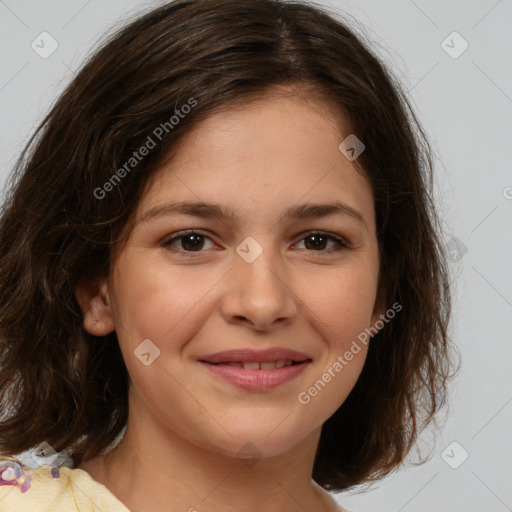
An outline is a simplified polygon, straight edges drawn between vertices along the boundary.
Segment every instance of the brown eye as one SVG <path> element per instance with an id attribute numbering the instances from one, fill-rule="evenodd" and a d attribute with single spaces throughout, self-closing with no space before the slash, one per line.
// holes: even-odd
<path id="1" fill-rule="evenodd" d="M 305 246 L 306 250 L 317 252 L 334 252 L 349 248 L 349 244 L 341 238 L 335 235 L 322 232 L 312 232 L 307 234 L 302 240 L 306 241 L 305 242 Z M 326 250 L 326 246 L 330 242 L 334 243 L 334 247 Z"/>
<path id="2" fill-rule="evenodd" d="M 205 245 L 205 240 L 211 240 L 206 235 L 196 232 L 192 230 L 192 231 L 181 232 L 164 242 L 161 246 L 169 247 L 176 251 L 189 252 L 201 252 Z"/>
<path id="3" fill-rule="evenodd" d="M 211 248 L 215 245 L 209 237 L 202 233 L 192 230 L 188 230 L 175 234 L 160 245 L 166 247 L 174 252 L 189 256 L 199 255 L 205 249 L 209 249 L 204 245 L 209 240 L 212 244 Z M 305 235 L 300 242 L 304 241 L 305 246 L 305 250 L 322 254 L 328 254 L 341 251 L 350 248 L 350 245 L 342 238 L 332 234 L 323 232 L 310 232 Z M 329 247 L 330 243 L 335 245 Z"/>

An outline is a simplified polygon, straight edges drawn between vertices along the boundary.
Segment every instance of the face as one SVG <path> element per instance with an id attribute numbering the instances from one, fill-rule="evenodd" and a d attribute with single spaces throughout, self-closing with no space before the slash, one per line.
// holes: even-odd
<path id="1" fill-rule="evenodd" d="M 90 297 L 84 324 L 87 330 L 99 336 L 115 329 L 130 377 L 130 415 L 135 415 L 140 425 L 156 421 L 173 434 L 213 452 L 235 456 L 248 441 L 255 445 L 264 457 L 278 455 L 293 447 L 317 430 L 342 404 L 360 376 L 367 350 L 363 344 L 349 361 L 345 355 L 359 334 L 375 322 L 380 312 L 375 309 L 379 264 L 373 196 L 370 184 L 337 147 L 350 132 L 324 103 L 293 96 L 270 96 L 264 100 L 213 115 L 186 136 L 172 161 L 155 174 L 135 213 L 136 223 L 125 245 L 113 261 L 110 279 L 103 289 L 107 298 Z M 177 202 L 213 204 L 176 211 L 169 205 Z M 343 204 L 339 209 L 311 209 L 309 205 Z"/>

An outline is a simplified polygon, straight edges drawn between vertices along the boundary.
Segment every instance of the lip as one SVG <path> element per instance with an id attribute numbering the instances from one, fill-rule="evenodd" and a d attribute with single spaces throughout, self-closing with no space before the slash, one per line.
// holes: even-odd
<path id="1" fill-rule="evenodd" d="M 246 390 L 257 391 L 269 390 L 277 387 L 296 378 L 313 360 L 308 354 L 294 350 L 278 347 L 261 350 L 251 349 L 236 349 L 219 352 L 199 357 L 199 362 L 214 374 L 235 386 Z M 271 362 L 279 360 L 293 360 L 296 364 L 270 370 L 254 370 L 225 365 L 220 363 L 251 362 Z"/>
<path id="2" fill-rule="evenodd" d="M 238 387 L 246 390 L 257 391 L 261 391 L 275 388 L 295 378 L 311 363 L 311 358 L 300 363 L 294 365 L 271 370 L 250 370 L 232 366 L 211 364 L 205 361 L 200 361 L 201 364 L 218 376 Z"/>
<path id="3" fill-rule="evenodd" d="M 290 359 L 294 361 L 301 362 L 312 358 L 309 355 L 302 352 L 297 351 L 280 347 L 276 347 L 262 350 L 250 349 L 235 349 L 214 353 L 197 358 L 202 362 L 212 363 L 245 362 L 269 362 L 279 360 L 285 360 Z"/>

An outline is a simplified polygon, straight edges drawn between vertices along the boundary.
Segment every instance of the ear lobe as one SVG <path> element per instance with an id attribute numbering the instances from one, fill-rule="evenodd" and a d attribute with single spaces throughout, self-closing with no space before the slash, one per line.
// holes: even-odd
<path id="1" fill-rule="evenodd" d="M 83 278 L 79 282 L 75 289 L 75 295 L 82 311 L 84 320 L 83 325 L 84 329 L 89 333 L 96 336 L 104 336 L 115 330 L 115 324 L 111 304 L 108 287 L 106 280 L 100 281 L 93 281 Z"/>

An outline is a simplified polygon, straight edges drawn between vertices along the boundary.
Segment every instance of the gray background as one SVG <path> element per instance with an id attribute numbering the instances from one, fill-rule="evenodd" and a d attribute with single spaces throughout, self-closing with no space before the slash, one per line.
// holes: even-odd
<path id="1" fill-rule="evenodd" d="M 426 465 L 402 469 L 364 493 L 339 494 L 335 498 L 357 512 L 500 511 L 512 510 L 512 447 L 507 434 L 512 423 L 511 349 L 512 307 L 511 238 L 512 204 L 511 141 L 512 125 L 512 2 L 508 0 L 463 1 L 389 0 L 340 1 L 322 2 L 359 19 L 376 45 L 374 49 L 401 79 L 432 142 L 436 154 L 438 203 L 446 224 L 445 242 L 454 247 L 452 266 L 456 286 L 452 334 L 462 354 L 462 370 L 453 385 L 449 414 Z M 76 0 L 70 1 L 0 0 L 0 181 L 2 185 L 27 139 L 101 35 L 141 10 L 164 3 L 129 0 Z M 42 59 L 30 46 L 43 30 L 49 32 L 60 46 L 48 59 Z M 456 30 L 470 46 L 461 55 L 464 40 L 449 35 Z"/>

